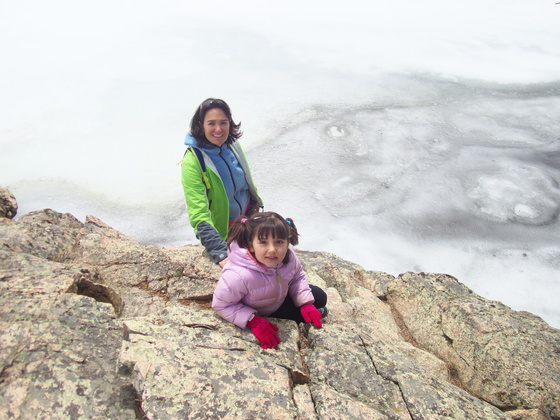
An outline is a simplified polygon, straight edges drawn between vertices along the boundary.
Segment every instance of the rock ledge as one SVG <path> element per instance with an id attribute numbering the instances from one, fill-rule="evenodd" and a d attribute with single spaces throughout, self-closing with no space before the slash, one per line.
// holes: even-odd
<path id="1" fill-rule="evenodd" d="M 14 221 L 18 206 L 10 192 L 0 187 L 0 419 L 72 418 L 165 419 L 175 418 L 292 419 L 560 419 L 560 332 L 533 314 L 513 311 L 503 304 L 480 297 L 450 275 L 429 273 L 405 273 L 396 277 L 380 272 L 371 272 L 328 253 L 297 251 L 310 281 L 328 291 L 330 312 L 322 330 L 278 319 L 282 343 L 278 349 L 261 350 L 251 333 L 224 322 L 208 306 L 220 271 L 199 246 L 165 247 L 143 246 L 90 215 L 84 224 L 71 215 L 47 209 L 30 213 Z"/>

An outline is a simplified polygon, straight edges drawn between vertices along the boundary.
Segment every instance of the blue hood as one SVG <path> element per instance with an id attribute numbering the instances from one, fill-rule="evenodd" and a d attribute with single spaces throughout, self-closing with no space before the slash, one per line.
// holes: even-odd
<path id="1" fill-rule="evenodd" d="M 198 147 L 196 139 L 192 136 L 191 132 L 189 131 L 186 136 L 184 140 L 184 144 L 189 146 Z"/>

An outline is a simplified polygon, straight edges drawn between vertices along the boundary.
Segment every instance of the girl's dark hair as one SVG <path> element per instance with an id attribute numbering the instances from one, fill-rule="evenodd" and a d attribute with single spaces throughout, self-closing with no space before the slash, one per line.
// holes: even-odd
<path id="1" fill-rule="evenodd" d="M 298 245 L 298 234 L 296 226 L 291 218 L 286 219 L 274 212 L 258 212 L 248 218 L 241 216 L 235 220 L 229 230 L 227 241 L 228 248 L 232 242 L 236 242 L 240 247 L 248 249 L 254 238 L 265 239 L 270 235 L 274 238 L 287 240 L 291 245 Z M 287 253 L 282 263 L 289 263 L 289 253 Z"/>
<path id="2" fill-rule="evenodd" d="M 190 127 L 191 135 L 196 139 L 198 147 L 207 147 L 212 144 L 207 139 L 204 133 L 204 129 L 203 125 L 205 116 L 208 111 L 215 108 L 221 109 L 225 114 L 229 121 L 230 125 L 228 139 L 226 140 L 226 144 L 232 144 L 244 134 L 240 129 L 241 123 L 236 124 L 233 120 L 230 108 L 226 102 L 220 99 L 212 98 L 208 98 L 198 106 L 191 120 Z"/>

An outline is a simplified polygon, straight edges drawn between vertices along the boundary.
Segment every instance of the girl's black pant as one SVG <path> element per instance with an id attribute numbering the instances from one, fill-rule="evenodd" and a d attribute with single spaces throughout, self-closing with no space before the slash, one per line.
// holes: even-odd
<path id="1" fill-rule="evenodd" d="M 293 320 L 299 323 L 301 322 L 305 322 L 302 316 L 299 308 L 295 306 L 295 305 L 289 294 L 288 294 L 283 303 L 274 313 L 269 316 L 269 317 Z M 317 308 L 321 308 L 326 306 L 327 302 L 327 296 L 325 292 L 320 288 L 316 286 L 310 285 L 311 290 L 315 300 L 313 305 Z"/>

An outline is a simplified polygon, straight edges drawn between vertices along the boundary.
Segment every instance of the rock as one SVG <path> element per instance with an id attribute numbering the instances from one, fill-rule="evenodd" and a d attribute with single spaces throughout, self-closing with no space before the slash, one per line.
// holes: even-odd
<path id="1" fill-rule="evenodd" d="M 162 247 L 147 246 L 133 240 L 90 215 L 83 224 L 70 215 L 48 209 L 23 216 L 18 220 L 0 219 L 0 406 L 0 418 L 138 418 L 161 419 L 177 418 L 358 419 L 559 419 L 560 369 L 558 362 L 560 332 L 533 315 L 514 311 L 499 303 L 481 298 L 448 274 L 406 273 L 396 277 L 380 272 L 371 272 L 328 253 L 297 251 L 310 282 L 324 288 L 328 294 L 330 311 L 322 329 L 275 319 L 282 341 L 278 349 L 262 349 L 250 331 L 240 329 L 218 317 L 210 307 L 212 293 L 221 271 L 200 246 Z"/>
<path id="2" fill-rule="evenodd" d="M 397 314 L 403 328 L 418 347 L 425 349 L 446 362 L 452 374 L 454 383 L 505 411 L 513 407 L 538 409 L 551 418 L 560 418 L 560 338 L 559 331 L 550 327 L 541 318 L 526 312 L 516 312 L 499 302 L 492 302 L 478 296 L 451 276 L 419 273 L 405 273 L 392 281 L 388 287 L 386 298 Z"/>
<path id="3" fill-rule="evenodd" d="M 0 392 L 1 418 L 29 419 L 34 418 L 135 418 L 135 392 L 128 378 L 117 374 L 115 367 L 122 343 L 122 323 L 115 318 L 113 309 L 108 303 L 100 303 L 91 298 L 75 294 L 76 288 L 75 270 L 61 263 L 52 262 L 27 254 L 0 250 L 0 291 L 1 295 L 0 318 L 0 353 L 1 371 Z"/>
<path id="4" fill-rule="evenodd" d="M 72 215 L 58 213 L 50 209 L 32 212 L 21 217 L 17 222 L 5 219 L 2 229 L 3 233 L 0 243 L 3 248 L 18 252 L 22 252 L 52 261 L 70 261 L 77 257 L 78 238 L 83 234 L 84 225 Z"/>
<path id="5" fill-rule="evenodd" d="M 11 192 L 7 189 L 1 186 L 0 187 L 0 219 L 4 218 L 13 219 L 17 214 L 18 206 L 15 198 Z"/>
<path id="6" fill-rule="evenodd" d="M 135 388 L 139 390 L 143 400 L 142 405 L 145 415 L 150 418 L 293 418 L 296 411 L 296 406 L 290 391 L 293 382 L 307 377 L 304 371 L 298 347 L 299 334 L 292 322 L 278 321 L 284 348 L 279 352 L 273 351 L 268 352 L 256 350 L 250 333 L 223 322 L 210 311 L 201 309 L 195 305 L 171 305 L 161 315 L 123 322 L 127 333 L 120 356 L 122 370 L 131 372 Z"/>

